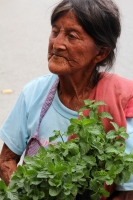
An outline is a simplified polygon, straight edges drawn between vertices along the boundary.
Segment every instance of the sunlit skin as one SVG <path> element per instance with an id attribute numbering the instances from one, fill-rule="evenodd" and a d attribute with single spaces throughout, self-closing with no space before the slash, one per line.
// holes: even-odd
<path id="1" fill-rule="evenodd" d="M 90 78 L 93 71 L 97 63 L 104 59 L 107 55 L 104 53 L 101 54 L 100 49 L 97 48 L 93 39 L 86 32 L 79 23 L 72 11 L 69 11 L 64 14 L 55 21 L 52 25 L 52 29 L 49 40 L 48 57 L 48 65 L 51 72 L 59 75 L 60 82 L 59 86 L 59 90 L 58 94 L 60 99 L 64 105 L 73 110 L 78 110 L 83 104 L 83 100 L 88 98 L 91 91 L 93 87 L 93 84 Z"/>

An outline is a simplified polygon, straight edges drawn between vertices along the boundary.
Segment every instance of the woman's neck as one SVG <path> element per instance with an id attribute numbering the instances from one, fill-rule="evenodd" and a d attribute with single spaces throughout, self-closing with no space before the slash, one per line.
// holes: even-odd
<path id="1" fill-rule="evenodd" d="M 84 104 L 84 100 L 89 98 L 89 96 L 91 92 L 95 85 L 93 78 L 94 78 L 92 74 L 88 77 L 89 76 L 85 75 L 84 76 L 82 79 L 76 75 L 76 79 L 74 76 L 68 75 L 59 75 L 60 82 L 59 85 L 58 90 L 58 94 L 59 98 L 63 104 L 67 107 L 72 110 L 78 111 Z"/>

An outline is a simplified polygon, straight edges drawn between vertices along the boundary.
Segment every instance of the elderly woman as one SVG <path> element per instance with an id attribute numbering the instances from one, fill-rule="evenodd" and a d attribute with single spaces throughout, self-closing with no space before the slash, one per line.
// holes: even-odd
<path id="1" fill-rule="evenodd" d="M 8 185 L 11 174 L 17 168 L 17 164 L 26 147 L 30 137 L 36 132 L 36 128 L 38 127 L 40 145 L 47 146 L 49 143 L 49 137 L 53 135 L 53 130 L 60 130 L 61 132 L 65 132 L 69 124 L 69 119 L 78 117 L 78 111 L 84 104 L 85 99 L 103 100 L 108 106 L 101 107 L 101 111 L 107 111 L 111 113 L 115 122 L 119 124 L 119 126 L 126 126 L 130 136 L 127 141 L 127 151 L 129 151 L 132 145 L 131 139 L 133 130 L 133 81 L 125 79 L 114 74 L 110 74 L 103 72 L 99 72 L 101 67 L 103 67 L 104 71 L 111 68 L 115 59 L 116 44 L 120 35 L 121 29 L 119 11 L 116 5 L 110 0 L 63 0 L 54 8 L 51 18 L 51 23 L 52 29 L 49 40 L 48 55 L 48 66 L 51 74 L 41 77 L 35 79 L 25 86 L 9 116 L 0 131 L 0 136 L 4 142 L 3 148 L 1 153 L 0 162 L 0 176 Z M 116 191 L 110 199 L 113 200 L 129 200 L 133 199 L 133 178 L 131 177 L 130 181 L 122 185 L 116 185 Z M 39 119 L 41 109 L 48 94 L 52 86 L 53 97 L 47 107 L 47 112 Z M 82 196 L 78 195 L 76 199 L 89 199 L 89 194 L 86 193 Z M 106 130 L 110 130 L 110 123 L 106 121 L 105 126 Z M 64 140 L 68 140 L 67 139 L 64 135 Z"/>

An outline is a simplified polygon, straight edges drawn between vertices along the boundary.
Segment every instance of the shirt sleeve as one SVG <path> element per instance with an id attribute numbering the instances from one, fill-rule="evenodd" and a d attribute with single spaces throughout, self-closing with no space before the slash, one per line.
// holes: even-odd
<path id="1" fill-rule="evenodd" d="M 13 108 L 5 122 L 3 126 L 1 127 L 0 132 L 0 137 L 9 148 L 15 153 L 19 155 L 22 155 L 26 147 L 27 141 L 29 137 L 27 130 L 27 117 L 26 106 L 24 97 L 23 92 L 19 95 L 19 96 Z"/>
<path id="2" fill-rule="evenodd" d="M 127 131 L 129 135 L 129 137 L 126 141 L 126 153 L 130 153 L 131 149 L 133 149 L 133 118 L 127 118 Z M 128 182 L 124 183 L 125 184 L 120 184 L 116 186 L 116 190 L 121 191 L 129 191 L 133 190 L 133 176 L 132 174 Z"/>

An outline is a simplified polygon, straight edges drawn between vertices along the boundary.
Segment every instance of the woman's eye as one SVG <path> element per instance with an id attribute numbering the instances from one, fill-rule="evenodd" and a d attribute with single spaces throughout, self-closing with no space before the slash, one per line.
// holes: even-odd
<path id="1" fill-rule="evenodd" d="M 76 39 L 77 37 L 73 34 L 69 34 L 69 37 L 72 39 Z"/>
<path id="2" fill-rule="evenodd" d="M 68 33 L 68 37 L 71 39 L 79 39 L 79 37 L 77 33 L 75 32 L 77 31 L 71 31 L 69 32 Z"/>
<path id="3" fill-rule="evenodd" d="M 58 31 L 56 31 L 52 30 L 52 35 L 58 35 Z"/>
<path id="4" fill-rule="evenodd" d="M 51 35 L 56 36 L 59 34 L 59 30 L 58 30 L 55 28 L 53 28 L 51 32 Z"/>

